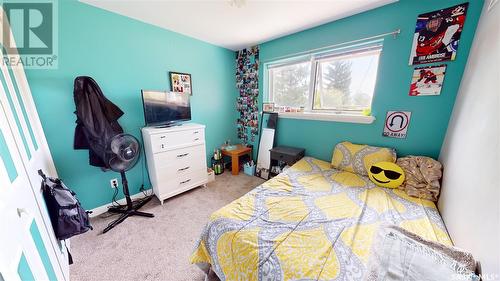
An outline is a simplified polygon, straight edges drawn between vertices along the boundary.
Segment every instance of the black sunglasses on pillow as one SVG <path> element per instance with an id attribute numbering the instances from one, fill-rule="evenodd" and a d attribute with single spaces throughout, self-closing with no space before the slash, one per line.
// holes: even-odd
<path id="1" fill-rule="evenodd" d="M 371 166 L 370 171 L 373 174 L 378 174 L 382 172 L 383 171 L 385 176 L 389 179 L 394 180 L 398 179 L 401 175 L 402 174 L 391 170 L 385 170 L 379 167 L 375 166 Z"/>

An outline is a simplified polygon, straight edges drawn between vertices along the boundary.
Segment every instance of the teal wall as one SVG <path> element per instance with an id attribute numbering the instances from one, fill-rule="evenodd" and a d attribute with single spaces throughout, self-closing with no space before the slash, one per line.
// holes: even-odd
<path id="1" fill-rule="evenodd" d="M 471 44 L 483 4 L 483 0 L 471 0 L 457 55 L 456 60 L 445 62 L 448 66 L 441 96 L 415 97 L 407 96 L 414 67 L 408 65 L 417 15 L 462 3 L 467 1 L 447 0 L 402 0 L 398 2 L 304 31 L 270 41 L 260 45 L 260 62 L 267 62 L 282 56 L 389 32 L 401 28 L 401 33 L 396 40 L 389 36 L 385 38 L 382 55 L 380 59 L 378 75 L 372 107 L 372 114 L 377 118 L 373 124 L 360 124 L 288 119 L 280 118 L 278 122 L 277 143 L 281 145 L 304 147 L 307 155 L 330 161 L 334 144 L 344 140 L 381 146 L 395 147 L 400 155 L 414 154 L 431 156 L 437 159 L 444 138 Z M 411 111 L 412 115 L 406 140 L 382 137 L 385 115 L 388 110 L 398 110 Z M 263 95 L 263 69 L 261 66 L 260 78 L 261 102 Z"/>
<path id="2" fill-rule="evenodd" d="M 112 172 L 102 172 L 99 168 L 88 166 L 88 151 L 72 149 L 75 124 L 73 93 L 73 81 L 76 76 L 83 75 L 91 76 L 98 82 L 106 96 L 126 113 L 119 121 L 125 131 L 141 138 L 140 129 L 144 123 L 140 89 L 169 89 L 168 71 L 191 72 L 193 83 L 192 110 L 193 121 L 206 125 L 207 154 L 228 139 L 236 140 L 236 132 L 234 122 L 236 115 L 234 108 L 236 94 L 234 68 L 234 52 L 147 24 L 75 1 L 59 1 L 59 68 L 55 70 L 27 70 L 27 75 L 43 127 L 60 177 L 75 191 L 86 209 L 91 209 L 111 202 L 113 192 L 108 181 L 113 178 L 119 178 L 119 174 Z M 143 181 L 143 172 L 145 177 L 145 184 L 148 189 L 150 184 L 142 162 L 127 173 L 131 194 L 137 193 Z"/>

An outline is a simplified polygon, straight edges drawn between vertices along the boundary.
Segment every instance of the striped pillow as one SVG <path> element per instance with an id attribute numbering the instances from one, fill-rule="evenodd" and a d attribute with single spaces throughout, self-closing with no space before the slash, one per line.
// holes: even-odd
<path id="1" fill-rule="evenodd" d="M 391 148 L 378 147 L 366 145 L 356 144 L 349 142 L 341 142 L 336 145 L 334 149 L 331 163 L 332 167 L 337 169 L 355 173 L 361 175 L 368 176 L 368 171 L 372 165 L 378 162 L 385 161 L 395 163 L 397 155 L 395 149 Z"/>

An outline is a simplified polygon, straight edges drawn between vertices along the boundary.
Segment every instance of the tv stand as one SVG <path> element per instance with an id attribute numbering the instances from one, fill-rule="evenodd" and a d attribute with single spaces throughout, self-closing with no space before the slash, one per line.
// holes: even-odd
<path id="1" fill-rule="evenodd" d="M 142 132 L 149 174 L 152 185 L 153 191 L 163 205 L 164 200 L 178 194 L 202 185 L 206 185 L 208 180 L 204 131 L 205 125 L 190 123 L 184 123 L 169 127 L 157 128 L 159 127 L 143 127 Z"/>
<path id="2" fill-rule="evenodd" d="M 168 128 L 177 126 L 181 126 L 185 123 L 174 122 L 176 123 L 162 124 L 164 125 L 151 126 L 154 128 Z"/>

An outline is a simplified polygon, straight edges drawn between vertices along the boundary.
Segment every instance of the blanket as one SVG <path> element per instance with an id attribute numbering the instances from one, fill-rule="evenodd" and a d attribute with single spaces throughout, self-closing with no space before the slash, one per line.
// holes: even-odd
<path id="1" fill-rule="evenodd" d="M 331 168 L 330 163 L 309 157 L 305 157 L 283 173 L 262 184 L 243 196 L 212 214 L 202 233 L 190 260 L 204 269 L 211 268 L 221 280 L 361 280 L 366 272 L 366 266 L 375 233 L 381 223 L 390 223 L 430 240 L 447 245 L 452 244 L 436 207 L 432 201 L 411 197 L 401 190 L 377 187 L 367 177 Z"/>

